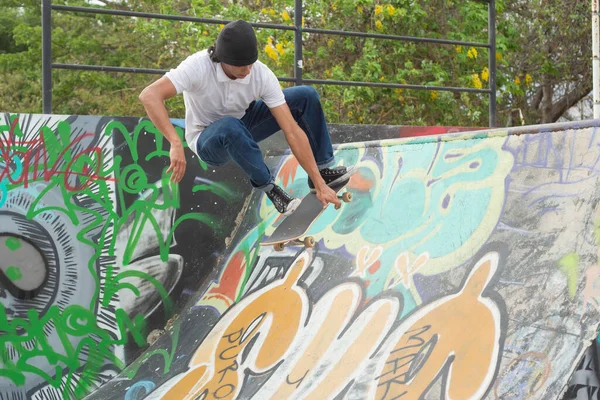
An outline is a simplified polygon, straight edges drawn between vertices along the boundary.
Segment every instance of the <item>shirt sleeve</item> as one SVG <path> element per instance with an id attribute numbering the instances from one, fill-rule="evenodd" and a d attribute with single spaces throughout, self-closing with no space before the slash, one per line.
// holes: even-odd
<path id="1" fill-rule="evenodd" d="M 176 89 L 178 94 L 185 92 L 194 92 L 199 90 L 202 82 L 202 78 L 205 73 L 202 69 L 202 64 L 196 55 L 192 55 L 187 58 L 177 66 L 178 67 L 169 71 L 164 75 L 172 82 Z"/>
<path id="2" fill-rule="evenodd" d="M 285 103 L 286 101 L 278 80 L 276 76 L 269 68 L 265 68 L 263 89 L 261 97 L 264 102 L 269 108 L 273 108 L 281 105 Z"/>

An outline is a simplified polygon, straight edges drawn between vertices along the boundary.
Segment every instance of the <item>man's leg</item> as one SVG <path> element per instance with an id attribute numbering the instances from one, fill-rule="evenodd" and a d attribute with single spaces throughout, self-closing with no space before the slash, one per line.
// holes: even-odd
<path id="1" fill-rule="evenodd" d="M 216 167 L 221 166 L 232 160 L 247 174 L 253 187 L 266 192 L 280 213 L 287 214 L 293 212 L 299 203 L 299 199 L 292 199 L 281 189 L 274 185 L 274 178 L 265 163 L 260 148 L 246 127 L 240 120 L 233 117 L 226 117 L 208 126 L 200 135 L 197 142 L 197 150 L 201 159 L 209 165 Z"/>
<path id="2" fill-rule="evenodd" d="M 197 149 L 201 159 L 211 166 L 221 166 L 232 160 L 247 174 L 253 187 L 259 189 L 263 189 L 273 182 L 273 176 L 264 162 L 262 153 L 258 145 L 248 130 L 241 121 L 233 117 L 226 117 L 215 122 L 206 128 L 200 135 L 197 142 Z"/>
<path id="3" fill-rule="evenodd" d="M 284 95 L 293 117 L 306 134 L 318 167 L 326 183 L 330 185 L 349 179 L 352 170 L 345 167 L 330 168 L 335 162 L 330 135 L 318 93 L 315 89 L 309 86 L 299 86 L 285 89 Z M 259 142 L 269 137 L 280 129 L 274 117 L 262 100 L 257 100 L 242 119 L 256 141 Z M 314 191 L 314 186 L 310 178 L 308 182 L 310 189 Z"/>
<path id="4" fill-rule="evenodd" d="M 334 161 L 333 150 L 329 132 L 318 93 L 315 89 L 309 86 L 298 86 L 289 88 L 283 90 L 286 101 L 295 120 L 306 133 L 317 164 L 321 169 L 333 165 Z M 242 119 L 256 141 L 260 142 L 281 129 L 269 109 L 262 100 L 257 100 Z"/>

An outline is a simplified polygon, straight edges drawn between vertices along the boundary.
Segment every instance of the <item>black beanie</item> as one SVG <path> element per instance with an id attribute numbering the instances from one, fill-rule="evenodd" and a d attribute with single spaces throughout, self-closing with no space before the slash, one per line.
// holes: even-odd
<path id="1" fill-rule="evenodd" d="M 254 30 L 250 24 L 241 20 L 228 23 L 219 34 L 215 44 L 215 55 L 220 62 L 236 66 L 244 66 L 252 64 L 258 59 L 258 54 L 257 41 Z"/>

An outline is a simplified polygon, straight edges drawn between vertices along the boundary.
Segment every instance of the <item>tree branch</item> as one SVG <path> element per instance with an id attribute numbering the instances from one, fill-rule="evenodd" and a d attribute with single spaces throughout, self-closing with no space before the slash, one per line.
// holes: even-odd
<path id="1" fill-rule="evenodd" d="M 531 107 L 536 110 L 539 108 L 543 97 L 543 90 L 541 86 L 539 87 L 538 87 L 533 97 Z"/>
<path id="2" fill-rule="evenodd" d="M 555 122 L 570 108 L 576 104 L 593 90 L 593 85 L 591 80 L 584 80 L 584 81 L 576 85 L 574 89 L 569 92 L 558 101 L 552 106 L 552 110 L 549 116 L 551 120 L 550 122 Z"/>

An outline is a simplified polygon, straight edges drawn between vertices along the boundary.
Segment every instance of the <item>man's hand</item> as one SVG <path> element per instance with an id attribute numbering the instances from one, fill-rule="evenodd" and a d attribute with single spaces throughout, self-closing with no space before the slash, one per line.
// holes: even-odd
<path id="1" fill-rule="evenodd" d="M 178 142 L 171 144 L 170 157 L 171 163 L 167 173 L 173 172 L 170 180 L 176 183 L 180 182 L 184 175 L 186 167 L 186 161 L 183 144 L 181 142 L 177 143 Z"/>
<path id="2" fill-rule="evenodd" d="M 185 172 L 186 162 L 184 150 L 182 142 L 176 130 L 170 121 L 167 110 L 164 103 L 166 100 L 175 96 L 177 92 L 175 87 L 168 77 L 164 76 L 154 82 L 143 90 L 139 97 L 147 112 L 150 119 L 158 129 L 171 144 L 170 155 L 171 164 L 167 172 L 167 174 L 172 172 L 171 181 L 178 183 L 182 179 Z"/>
<path id="3" fill-rule="evenodd" d="M 324 208 L 330 203 L 334 204 L 336 207 L 340 207 L 341 203 L 337 196 L 337 193 L 324 183 L 316 187 L 316 195 L 318 199 L 322 204 Z"/>

